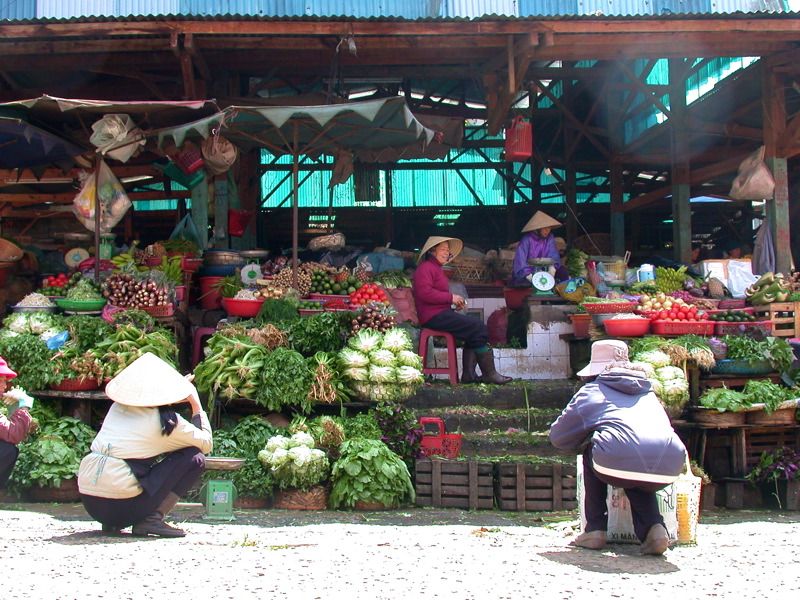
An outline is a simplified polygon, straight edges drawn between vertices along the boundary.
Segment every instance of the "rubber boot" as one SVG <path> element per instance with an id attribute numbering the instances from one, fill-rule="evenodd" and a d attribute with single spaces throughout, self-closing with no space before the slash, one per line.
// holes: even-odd
<path id="1" fill-rule="evenodd" d="M 153 535 L 163 537 L 183 537 L 186 535 L 184 531 L 165 522 L 164 519 L 169 512 L 174 508 L 180 498 L 174 492 L 170 492 L 152 514 L 148 515 L 144 520 L 133 526 L 132 531 L 133 535 L 140 536 L 144 536 Z"/>
<path id="2" fill-rule="evenodd" d="M 477 362 L 477 357 L 474 349 L 464 347 L 462 354 L 462 370 L 461 383 L 469 384 L 478 382 L 479 380 L 476 370 Z"/>
<path id="3" fill-rule="evenodd" d="M 494 363 L 493 351 L 491 349 L 481 353 L 476 353 L 477 357 L 477 361 L 481 371 L 481 376 L 480 380 L 484 383 L 499 384 L 505 384 L 511 381 L 512 377 L 507 377 L 497 373 Z"/>

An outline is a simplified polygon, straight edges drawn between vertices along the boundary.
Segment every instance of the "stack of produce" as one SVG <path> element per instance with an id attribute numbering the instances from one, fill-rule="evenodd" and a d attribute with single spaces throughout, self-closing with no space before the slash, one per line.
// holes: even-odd
<path id="1" fill-rule="evenodd" d="M 104 379 L 112 378 L 146 352 L 150 352 L 173 365 L 177 365 L 178 350 L 172 332 L 160 328 L 150 332 L 145 332 L 130 324 L 120 325 L 107 337 L 98 343 L 93 350 L 96 356 L 102 361 L 104 368 Z"/>
<path id="2" fill-rule="evenodd" d="M 394 328 L 397 324 L 395 316 L 396 312 L 391 306 L 380 302 L 374 301 L 365 305 L 355 313 L 351 321 L 351 334 L 354 335 L 363 329 L 371 329 L 382 333 Z"/>
<path id="3" fill-rule="evenodd" d="M 366 283 L 350 294 L 350 304 L 353 306 L 365 305 L 371 302 L 379 302 L 385 304 L 389 304 L 391 303 L 385 291 L 377 285 L 370 283 Z"/>
<path id="4" fill-rule="evenodd" d="M 410 278 L 404 271 L 398 270 L 386 270 L 374 276 L 373 281 L 384 289 L 409 288 L 413 286 Z"/>
<path id="5" fill-rule="evenodd" d="M 152 308 L 166 306 L 172 303 L 172 294 L 168 284 L 157 282 L 150 278 L 141 278 L 129 273 L 117 273 L 108 277 L 103 284 L 103 294 L 108 300 L 110 304 L 120 307 L 141 308 Z"/>
<path id="6" fill-rule="evenodd" d="M 67 276 L 66 273 L 60 273 L 57 275 L 52 275 L 45 278 L 43 287 L 39 290 L 41 294 L 49 296 L 61 296 L 65 295 L 68 289 L 81 278 L 81 274 L 77 272 L 71 276 Z"/>
<path id="7" fill-rule="evenodd" d="M 316 270 L 311 273 L 311 281 L 310 292 L 322 294 L 349 294 L 355 292 L 360 283 L 358 279 L 346 271 L 338 271 L 330 272 L 322 270 Z"/>
<path id="8" fill-rule="evenodd" d="M 103 299 L 103 294 L 99 291 L 94 282 L 87 278 L 81 278 L 67 289 L 65 296 L 67 300 L 80 301 L 94 301 Z"/>
<path id="9" fill-rule="evenodd" d="M 403 329 L 394 328 L 382 333 L 368 329 L 362 329 L 348 341 L 347 347 L 339 352 L 339 360 L 344 370 L 343 376 L 358 397 L 377 401 L 399 401 L 412 395 L 423 380 L 421 357 L 411 350 L 412 344 L 409 336 Z"/>
<path id="10" fill-rule="evenodd" d="M 790 291 L 789 285 L 781 274 L 775 274 L 770 272 L 763 275 L 752 285 L 745 290 L 745 295 L 748 303 L 752 305 L 759 305 L 768 304 L 774 302 L 783 302 L 789 299 Z"/>
<path id="11" fill-rule="evenodd" d="M 660 350 L 650 350 L 641 352 L 633 356 L 633 364 L 638 368 L 644 371 L 652 385 L 654 392 L 670 415 L 678 416 L 689 399 L 689 384 L 684 370 L 671 364 L 671 359 L 668 354 Z"/>
<path id="12" fill-rule="evenodd" d="M 313 436 L 308 433 L 300 431 L 289 437 L 278 435 L 269 439 L 265 447 L 258 454 L 258 459 L 264 467 L 268 469 L 280 489 L 290 489 L 307 490 L 314 486 L 324 482 L 330 474 L 330 464 L 326 453 L 322 450 L 316 448 Z"/>

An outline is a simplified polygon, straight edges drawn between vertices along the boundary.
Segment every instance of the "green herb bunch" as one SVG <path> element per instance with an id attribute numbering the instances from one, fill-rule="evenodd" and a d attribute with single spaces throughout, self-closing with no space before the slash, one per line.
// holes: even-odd
<path id="1" fill-rule="evenodd" d="M 380 403 L 371 411 L 382 432 L 381 440 L 396 454 L 405 462 L 409 469 L 413 468 L 415 459 L 419 456 L 423 431 L 416 416 L 412 410 L 401 404 L 390 402 Z"/>

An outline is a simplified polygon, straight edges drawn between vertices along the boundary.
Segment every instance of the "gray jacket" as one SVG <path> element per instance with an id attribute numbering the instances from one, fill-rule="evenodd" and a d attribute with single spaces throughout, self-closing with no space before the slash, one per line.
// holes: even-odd
<path id="1" fill-rule="evenodd" d="M 550 442 L 560 449 L 578 451 L 587 441 L 592 444 L 593 466 L 598 473 L 622 479 L 668 484 L 676 479 L 686 463 L 686 448 L 674 431 L 664 410 L 643 373 L 622 369 L 616 369 L 601 374 L 591 383 L 584 385 L 575 395 L 559 417 L 551 426 Z"/>

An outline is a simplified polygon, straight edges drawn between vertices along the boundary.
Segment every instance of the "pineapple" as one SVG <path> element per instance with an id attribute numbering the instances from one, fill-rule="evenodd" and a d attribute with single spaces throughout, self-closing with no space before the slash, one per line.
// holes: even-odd
<path id="1" fill-rule="evenodd" d="M 726 296 L 726 292 L 725 287 L 722 281 L 714 277 L 710 277 L 707 282 L 708 286 L 709 296 L 715 299 L 721 299 Z"/>

